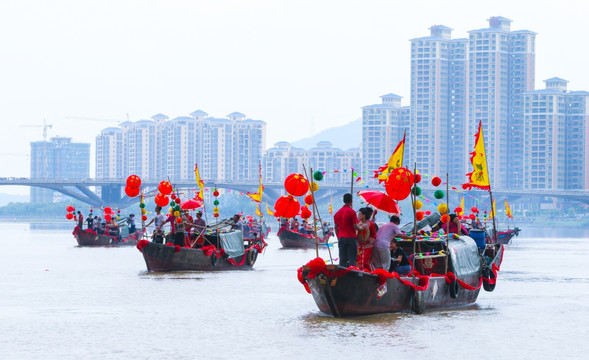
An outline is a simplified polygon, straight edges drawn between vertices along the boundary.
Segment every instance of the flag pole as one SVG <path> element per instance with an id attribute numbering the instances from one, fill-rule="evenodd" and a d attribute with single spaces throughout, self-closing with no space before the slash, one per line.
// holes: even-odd
<path id="1" fill-rule="evenodd" d="M 493 209 L 493 198 L 490 178 L 488 179 L 489 185 L 489 190 L 491 205 L 491 212 L 493 215 L 493 228 L 492 239 L 492 243 L 496 243 L 497 241 L 496 223 L 495 219 L 496 215 Z M 486 154 L 486 150 L 485 152 L 485 164 L 487 171 L 487 176 L 488 174 L 488 168 L 489 170 L 488 163 Z M 484 136 L 483 137 L 482 141 L 483 145 L 483 149 L 485 149 Z M 480 123 L 481 129 L 481 134 L 482 132 L 482 120 Z"/>

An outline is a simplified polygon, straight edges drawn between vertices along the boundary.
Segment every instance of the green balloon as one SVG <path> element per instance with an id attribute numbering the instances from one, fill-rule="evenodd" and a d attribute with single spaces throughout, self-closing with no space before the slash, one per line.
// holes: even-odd
<path id="1" fill-rule="evenodd" d="M 319 181 L 321 181 L 323 178 L 323 173 L 320 171 L 315 171 L 313 175 L 314 180 Z"/>
<path id="2" fill-rule="evenodd" d="M 143 203 L 141 203 L 140 206 L 140 208 L 145 208 L 145 204 Z"/>
<path id="3" fill-rule="evenodd" d="M 414 186 L 416 187 L 412 188 L 412 193 L 416 196 L 417 196 L 421 195 L 422 191 L 420 187 L 418 186 Z"/>
<path id="4" fill-rule="evenodd" d="M 174 208 L 175 211 L 180 211 L 181 209 L 179 205 L 176 205 Z"/>
<path id="5" fill-rule="evenodd" d="M 442 190 L 436 190 L 434 193 L 434 197 L 437 199 L 443 199 L 445 195 L 444 191 Z"/>
<path id="6" fill-rule="evenodd" d="M 215 206 L 219 205 L 219 201 L 218 200 L 214 200 L 213 203 Z"/>

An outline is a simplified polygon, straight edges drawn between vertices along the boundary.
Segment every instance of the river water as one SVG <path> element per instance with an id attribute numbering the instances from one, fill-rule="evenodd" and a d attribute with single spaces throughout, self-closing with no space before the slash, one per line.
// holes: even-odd
<path id="1" fill-rule="evenodd" d="M 476 305 L 464 309 L 410 314 L 386 314 L 352 318 L 335 318 L 319 313 L 312 297 L 297 280 L 296 269 L 315 257 L 315 250 L 282 249 L 274 231 L 268 240 L 269 246 L 251 271 L 208 273 L 199 272 L 147 273 L 142 255 L 136 248 L 78 247 L 69 228 L 33 228 L 27 223 L 0 223 L 0 355 L 0 359 L 320 359 L 328 358 L 347 359 L 371 358 L 396 359 L 523 359 L 586 358 L 589 351 L 589 281 L 589 233 L 566 237 L 559 231 L 525 230 L 507 246 L 496 289 L 491 293 L 481 291 Z M 319 255 L 328 260 L 330 254 L 324 248 Z"/>

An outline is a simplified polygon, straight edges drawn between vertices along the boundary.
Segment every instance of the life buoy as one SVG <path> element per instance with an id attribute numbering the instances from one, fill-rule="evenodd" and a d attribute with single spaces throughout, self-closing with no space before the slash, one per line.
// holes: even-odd
<path id="1" fill-rule="evenodd" d="M 258 250 L 251 248 L 247 254 L 246 260 L 246 264 L 252 268 L 257 258 L 258 252 L 256 251 Z"/>
<path id="2" fill-rule="evenodd" d="M 417 314 L 421 314 L 425 311 L 425 306 L 424 295 L 422 291 L 414 291 L 412 298 L 412 310 Z"/>
<path id="3" fill-rule="evenodd" d="M 495 279 L 495 275 L 493 271 L 489 268 L 488 267 L 484 269 L 483 270 L 482 274 L 483 280 L 483 287 L 485 291 L 492 292 L 495 288 L 496 283 L 495 282 L 491 283 L 484 280 L 486 279 L 488 280 Z"/>
<path id="4" fill-rule="evenodd" d="M 458 297 L 459 289 L 459 284 L 456 278 L 449 286 L 450 297 L 454 299 L 455 299 Z"/>

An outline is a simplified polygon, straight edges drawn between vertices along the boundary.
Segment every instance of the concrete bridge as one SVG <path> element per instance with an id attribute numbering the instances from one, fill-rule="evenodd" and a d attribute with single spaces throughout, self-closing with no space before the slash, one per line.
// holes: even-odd
<path id="1" fill-rule="evenodd" d="M 34 186 L 53 190 L 95 207 L 111 206 L 118 208 L 125 208 L 139 201 L 139 197 L 133 198 L 127 197 L 123 191 L 126 179 L 120 180 L 80 180 L 54 179 L 0 178 L 0 185 L 7 186 Z M 507 199 L 510 203 L 518 201 L 552 199 L 571 202 L 578 202 L 589 205 L 589 191 L 574 191 L 570 190 L 554 191 L 492 190 L 496 199 Z M 319 183 L 319 189 L 315 196 L 318 204 L 329 201 L 330 196 L 334 198 L 334 203 L 339 204 L 343 195 L 351 190 L 350 185 L 333 185 L 325 183 Z M 208 188 L 215 187 L 219 189 L 227 189 L 243 192 L 256 192 L 258 188 L 258 182 L 249 182 L 239 183 L 227 181 L 217 181 L 209 179 L 203 179 Z M 283 183 L 276 183 L 264 182 L 264 198 L 269 203 L 274 203 L 281 195 L 285 194 Z M 173 181 L 174 188 L 191 190 L 196 188 L 195 180 L 190 181 Z M 142 180 L 142 188 L 146 191 L 156 190 L 160 180 Z M 489 198 L 486 191 L 474 190 L 466 193 L 476 198 Z M 428 193 L 436 189 L 421 183 L 422 190 Z M 365 189 L 365 186 L 354 186 L 354 192 Z M 89 188 L 101 188 L 100 196 Z M 375 189 L 384 190 L 381 186 L 374 186 Z M 457 199 L 451 199 L 452 203 Z"/>

